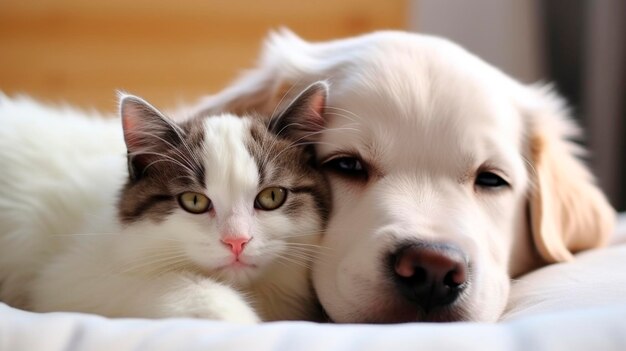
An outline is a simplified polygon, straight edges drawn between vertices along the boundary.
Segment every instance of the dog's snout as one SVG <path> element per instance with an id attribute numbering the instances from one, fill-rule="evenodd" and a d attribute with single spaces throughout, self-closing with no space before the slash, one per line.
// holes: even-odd
<path id="1" fill-rule="evenodd" d="M 393 274 L 398 288 L 404 297 L 419 306 L 427 312 L 434 308 L 445 306 L 454 302 L 466 285 L 468 278 L 468 267 L 465 259 L 461 251 L 452 245 L 419 243 L 403 246 L 391 254 L 391 262 L 393 266 Z"/>

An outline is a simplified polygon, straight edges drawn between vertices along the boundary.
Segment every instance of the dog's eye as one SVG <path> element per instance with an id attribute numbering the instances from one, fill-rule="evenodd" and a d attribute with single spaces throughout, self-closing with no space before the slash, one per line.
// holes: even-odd
<path id="1" fill-rule="evenodd" d="M 475 181 L 475 185 L 483 187 L 497 188 L 507 186 L 509 185 L 503 178 L 491 172 L 480 172 L 477 176 Z"/>
<path id="2" fill-rule="evenodd" d="M 367 173 L 362 161 L 355 157 L 339 157 L 331 160 L 324 163 L 324 167 L 340 174 L 352 177 L 367 177 Z"/>

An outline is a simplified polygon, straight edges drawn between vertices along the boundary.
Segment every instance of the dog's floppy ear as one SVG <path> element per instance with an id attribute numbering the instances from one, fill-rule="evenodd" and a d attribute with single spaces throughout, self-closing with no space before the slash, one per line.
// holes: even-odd
<path id="1" fill-rule="evenodd" d="M 582 153 L 583 149 L 568 139 L 577 136 L 578 128 L 568 118 L 564 104 L 561 99 L 547 89 L 530 88 L 530 104 L 526 104 L 525 109 L 527 116 L 529 158 L 533 168 L 530 172 L 533 179 L 529 198 L 531 230 L 534 242 L 538 251 L 544 260 L 550 263 L 570 260 L 576 252 L 604 245 L 612 232 L 615 218 L 615 213 L 602 192 L 595 184 L 593 177 L 586 167 L 578 158 Z"/>

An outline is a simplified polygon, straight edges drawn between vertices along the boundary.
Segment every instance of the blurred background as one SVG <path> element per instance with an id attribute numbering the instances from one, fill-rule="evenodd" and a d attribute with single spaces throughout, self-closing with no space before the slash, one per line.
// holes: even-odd
<path id="1" fill-rule="evenodd" d="M 626 209 L 626 158 L 623 138 L 626 134 L 626 0 L 320 0 L 312 1 L 274 0 L 176 0 L 110 0 L 104 1 L 60 0 L 0 0 L 0 90 L 10 95 L 25 93 L 47 102 L 64 102 L 109 113 L 115 109 L 115 89 L 122 89 L 142 96 L 159 106 L 167 107 L 189 102 L 223 88 L 244 69 L 254 64 L 263 38 L 269 30 L 286 26 L 308 40 L 324 40 L 354 35 L 380 29 L 401 29 L 445 36 L 459 43 L 509 74 L 524 82 L 554 82 L 558 91 L 570 101 L 574 115 L 585 128 L 587 138 L 583 141 L 591 150 L 589 162 L 613 204 L 620 210 Z"/>

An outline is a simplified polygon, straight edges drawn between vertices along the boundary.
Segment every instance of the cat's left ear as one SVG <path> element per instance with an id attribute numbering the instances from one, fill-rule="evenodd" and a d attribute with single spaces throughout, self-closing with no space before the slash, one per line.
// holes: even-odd
<path id="1" fill-rule="evenodd" d="M 167 147 L 167 143 L 171 146 L 177 144 L 181 134 L 180 128 L 157 109 L 153 106 L 141 98 L 136 96 L 119 93 L 119 103 L 125 143 L 127 147 L 128 157 L 129 173 L 132 180 L 141 177 L 147 167 L 155 161 L 159 156 L 159 152 Z"/>
<path id="2" fill-rule="evenodd" d="M 323 116 L 327 100 L 329 85 L 324 81 L 319 81 L 312 84 L 302 91 L 288 106 L 280 115 L 270 121 L 269 129 L 278 136 L 284 136 L 290 139 L 304 142 L 317 140 L 320 132 L 325 126 L 325 120 Z"/>

